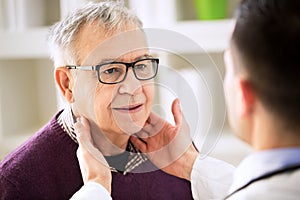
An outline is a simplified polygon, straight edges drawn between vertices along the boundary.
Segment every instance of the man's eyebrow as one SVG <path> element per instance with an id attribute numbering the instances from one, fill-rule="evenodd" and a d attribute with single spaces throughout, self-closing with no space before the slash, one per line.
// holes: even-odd
<path id="1" fill-rule="evenodd" d="M 99 64 L 113 62 L 117 60 L 113 58 L 103 58 L 105 59 L 101 59 L 99 63 Z"/>
<path id="2" fill-rule="evenodd" d="M 122 62 L 122 60 L 120 60 L 113 58 L 103 58 L 105 59 L 100 59 L 102 60 L 98 63 L 100 64 L 114 62 L 118 62 L 118 61 Z M 148 58 L 153 58 L 155 57 L 149 54 L 145 54 L 141 56 L 135 58 L 134 61 L 141 59 Z"/>
<path id="3" fill-rule="evenodd" d="M 138 57 L 133 60 L 137 60 L 147 58 L 153 58 L 153 56 L 149 54 L 145 54 L 143 55 Z"/>

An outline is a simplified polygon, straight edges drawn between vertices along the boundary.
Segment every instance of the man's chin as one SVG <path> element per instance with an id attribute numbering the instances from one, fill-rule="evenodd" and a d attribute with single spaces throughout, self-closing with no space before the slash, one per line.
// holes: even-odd
<path id="1" fill-rule="evenodd" d="M 118 121 L 120 122 L 116 122 L 118 127 L 121 131 L 122 132 L 128 135 L 132 135 L 138 132 L 143 128 L 144 124 L 145 123 L 141 121 L 135 122 L 137 121 L 128 121 L 124 122 L 124 121 L 122 122 Z"/>
<path id="2" fill-rule="evenodd" d="M 124 133 L 128 135 L 132 135 L 138 132 L 142 129 L 142 127 L 134 125 L 130 125 L 130 126 L 119 127 L 122 131 Z"/>
<path id="3" fill-rule="evenodd" d="M 132 135 L 138 132 L 142 129 L 144 125 L 146 120 L 144 116 L 145 115 L 126 115 L 125 117 L 121 115 L 114 115 L 115 119 L 114 120 L 116 124 L 122 132 L 123 132 L 129 135 Z"/>

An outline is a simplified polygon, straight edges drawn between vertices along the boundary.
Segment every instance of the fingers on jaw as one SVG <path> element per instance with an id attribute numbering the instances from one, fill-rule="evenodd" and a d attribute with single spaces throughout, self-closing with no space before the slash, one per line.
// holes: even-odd
<path id="1" fill-rule="evenodd" d="M 156 113 L 151 112 L 149 117 L 147 121 L 148 123 L 154 126 L 158 123 L 162 123 L 160 122 L 164 121 L 162 118 L 155 114 Z"/>
<path id="2" fill-rule="evenodd" d="M 142 132 L 144 132 L 141 137 L 145 138 L 147 137 L 151 137 L 156 135 L 163 129 L 163 125 L 158 125 L 160 126 L 152 126 L 144 127 Z M 145 134 L 146 132 L 147 134 L 147 135 Z M 140 134 L 137 135 L 140 136 Z"/>
<path id="3" fill-rule="evenodd" d="M 84 129 L 81 123 L 77 122 L 76 122 L 74 126 L 74 131 L 76 135 L 76 140 L 77 138 L 78 142 L 82 142 L 80 141 L 84 140 L 85 134 L 83 134 L 84 130 Z"/>
<path id="4" fill-rule="evenodd" d="M 80 143 L 80 140 L 91 140 L 91 136 L 89 123 L 88 120 L 83 117 L 79 117 L 78 119 L 77 117 L 77 121 L 74 125 L 74 130 L 76 134 L 77 139 Z"/>
<path id="5" fill-rule="evenodd" d="M 144 130 L 142 130 L 136 134 L 137 138 L 141 139 L 145 139 L 149 138 L 149 132 L 148 132 L 143 129 Z"/>
<path id="6" fill-rule="evenodd" d="M 90 128 L 89 123 L 87 119 L 83 117 L 80 117 L 80 121 L 85 128 L 89 130 Z"/>
<path id="7" fill-rule="evenodd" d="M 150 123 L 149 120 L 146 122 L 142 130 L 142 131 L 146 131 L 144 132 L 148 133 L 148 137 L 151 136 L 153 136 L 160 132 L 163 128 L 167 122 L 164 119 L 157 117 L 153 120 L 152 119 Z"/>
<path id="8" fill-rule="evenodd" d="M 131 142 L 135 145 L 135 147 L 144 153 L 145 153 L 147 148 L 146 145 L 146 141 L 143 140 L 138 138 L 138 137 L 133 136 L 130 138 Z"/>

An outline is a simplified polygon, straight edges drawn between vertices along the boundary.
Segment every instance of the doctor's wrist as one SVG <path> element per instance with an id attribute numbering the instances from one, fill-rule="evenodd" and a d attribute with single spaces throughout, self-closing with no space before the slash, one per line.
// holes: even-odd
<path id="1" fill-rule="evenodd" d="M 182 177 L 185 179 L 190 181 L 191 179 L 191 175 L 193 167 L 194 164 L 199 154 L 199 153 L 192 144 L 189 148 L 189 149 L 184 155 L 183 164 Z"/>
<path id="2" fill-rule="evenodd" d="M 93 179 L 91 180 L 90 180 L 86 183 L 93 183 L 93 182 L 98 184 L 102 186 L 107 190 L 110 195 L 111 193 L 111 181 L 107 180 L 99 179 Z"/>

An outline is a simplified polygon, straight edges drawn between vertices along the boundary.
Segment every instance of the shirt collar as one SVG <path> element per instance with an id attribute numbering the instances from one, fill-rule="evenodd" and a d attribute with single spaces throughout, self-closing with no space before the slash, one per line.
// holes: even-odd
<path id="1" fill-rule="evenodd" d="M 140 152 L 129 140 L 127 146 L 126 151 L 129 151 L 129 155 L 127 164 L 125 166 L 125 170 L 122 175 L 126 175 L 127 173 L 132 171 L 143 163 L 147 161 L 148 159 L 145 155 Z M 60 125 L 63 129 L 71 138 L 74 142 L 78 143 L 76 137 L 76 135 L 74 131 L 74 124 L 75 118 L 74 116 L 70 105 L 68 105 L 58 117 L 57 120 Z M 111 171 L 116 172 L 118 171 L 113 167 L 110 167 Z"/>
<path id="2" fill-rule="evenodd" d="M 230 193 L 242 187 L 251 181 L 262 176 L 290 166 L 300 164 L 300 147 L 298 148 L 281 148 L 263 151 L 251 154 L 244 159 L 237 168 L 234 175 L 234 180 L 229 192 Z"/>
<path id="3" fill-rule="evenodd" d="M 140 165 L 148 160 L 148 158 L 137 149 L 135 148 L 133 144 L 129 141 L 128 144 L 126 151 L 128 151 L 129 152 L 128 161 L 125 166 L 125 171 L 124 169 L 123 175 L 125 175 L 130 172 L 132 171 Z M 114 172 L 118 172 L 119 171 L 115 168 L 111 166 L 110 165 L 110 170 Z"/>

